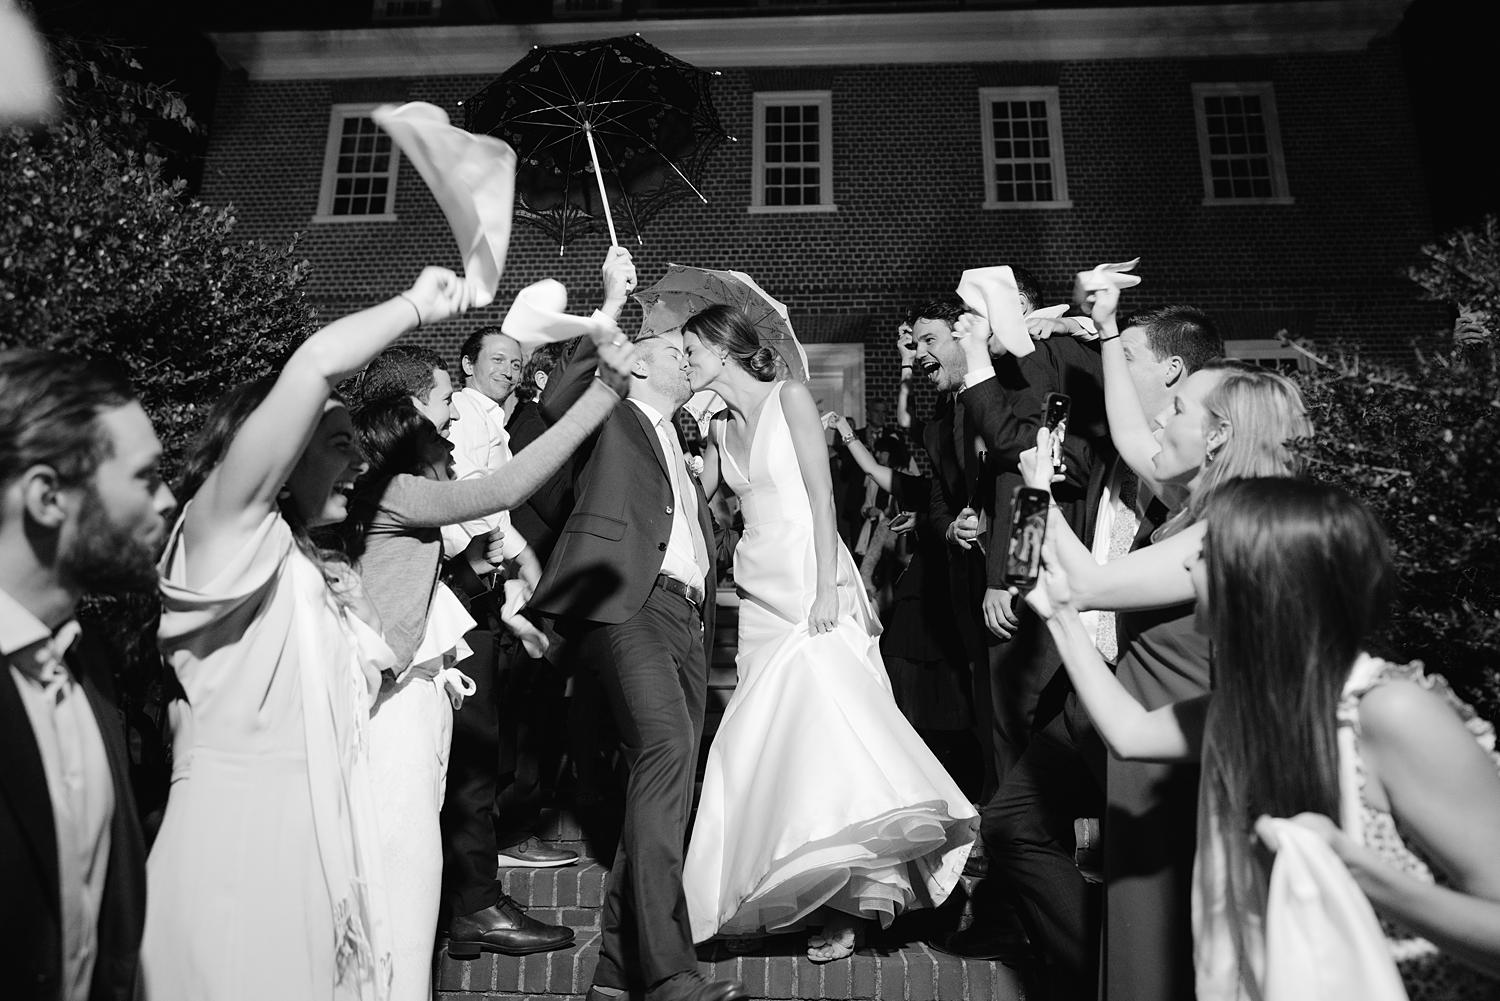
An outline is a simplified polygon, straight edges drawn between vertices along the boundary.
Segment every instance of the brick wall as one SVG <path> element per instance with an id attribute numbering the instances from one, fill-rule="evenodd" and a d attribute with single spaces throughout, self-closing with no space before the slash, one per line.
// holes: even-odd
<path id="1" fill-rule="evenodd" d="M 953 286 L 964 267 L 1016 261 L 1034 270 L 1052 301 L 1061 301 L 1079 268 L 1140 255 L 1143 284 L 1128 294 L 1126 309 L 1186 301 L 1223 314 L 1239 332 L 1283 324 L 1320 339 L 1351 338 L 1388 353 L 1444 324 L 1442 310 L 1421 302 L 1400 275 L 1430 231 L 1407 95 L 1395 43 L 1379 42 L 1363 53 L 1294 55 L 1236 63 L 1163 60 L 726 70 L 713 87 L 725 128 L 741 140 L 717 153 L 701 186 L 710 204 L 687 200 L 665 209 L 646 229 L 646 246 L 630 246 L 646 285 L 671 262 L 744 270 L 790 306 L 794 326 L 861 331 L 867 345 L 866 384 L 870 397 L 895 395 L 896 361 L 888 343 L 901 307 Z M 455 264 L 457 254 L 434 203 L 409 165 L 400 170 L 395 223 L 312 224 L 332 102 L 428 100 L 462 120 L 457 103 L 488 81 L 481 77 L 352 81 L 251 82 L 231 74 L 220 91 L 203 190 L 206 202 L 236 205 L 240 235 L 282 244 L 300 232 L 299 252 L 313 262 L 312 294 L 330 316 L 396 292 L 426 263 Z M 1190 84 L 1225 79 L 1270 79 L 1275 86 L 1292 205 L 1204 207 Z M 1071 210 L 984 211 L 978 87 L 1045 82 L 1058 85 Z M 750 215 L 752 92 L 813 88 L 833 91 L 835 213 Z M 594 306 L 606 238 L 588 235 L 562 255 L 538 230 L 516 227 L 498 305 L 417 337 L 450 355 L 473 324 L 498 321 L 513 291 L 543 276 L 566 283 L 580 312 Z"/>

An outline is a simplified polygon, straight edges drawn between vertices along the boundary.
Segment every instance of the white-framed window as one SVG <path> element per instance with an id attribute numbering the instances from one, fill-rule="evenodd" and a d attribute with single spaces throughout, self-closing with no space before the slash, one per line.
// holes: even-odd
<path id="1" fill-rule="evenodd" d="M 435 20 L 440 13 L 442 0 L 373 0 L 373 20 L 385 22 L 418 22 Z"/>
<path id="2" fill-rule="evenodd" d="M 391 221 L 395 219 L 395 192 L 399 158 L 396 148 L 388 135 L 375 124 L 370 115 L 376 104 L 340 104 L 332 107 L 320 192 L 315 222 L 346 222 Z"/>
<path id="3" fill-rule="evenodd" d="M 1311 360 L 1276 338 L 1237 339 L 1229 338 L 1224 341 L 1225 357 L 1251 362 L 1288 374 L 1299 371 L 1311 371 Z"/>
<path id="4" fill-rule="evenodd" d="M 1287 183 L 1273 85 L 1268 82 L 1234 83 L 1193 83 L 1192 87 L 1204 186 L 1204 204 L 1288 204 L 1292 202 Z"/>
<path id="5" fill-rule="evenodd" d="M 796 91 L 792 92 L 759 92 L 754 95 L 754 144 L 751 212 L 777 213 L 835 211 L 832 180 L 831 91 Z"/>
<path id="6" fill-rule="evenodd" d="M 986 186 L 984 209 L 1069 208 L 1060 117 L 1058 88 L 1049 86 L 981 88 L 979 92 Z"/>

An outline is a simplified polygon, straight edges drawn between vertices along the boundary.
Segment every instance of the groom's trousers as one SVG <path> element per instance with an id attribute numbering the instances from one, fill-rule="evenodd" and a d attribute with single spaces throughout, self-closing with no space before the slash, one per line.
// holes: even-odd
<path id="1" fill-rule="evenodd" d="M 685 837 L 691 809 L 707 689 L 707 663 L 703 625 L 697 608 L 678 595 L 654 587 L 640 612 L 621 624 L 591 625 L 576 636 L 578 662 L 595 667 L 614 714 L 629 774 L 621 842 L 611 869 L 603 908 L 601 952 L 593 983 L 598 986 L 645 991 L 648 1001 L 667 1001 L 697 979 L 697 967 L 682 884 Z"/>

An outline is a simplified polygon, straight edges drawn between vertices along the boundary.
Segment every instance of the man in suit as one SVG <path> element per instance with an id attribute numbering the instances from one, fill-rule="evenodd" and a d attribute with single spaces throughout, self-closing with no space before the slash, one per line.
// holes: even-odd
<path id="1" fill-rule="evenodd" d="M 983 624 L 996 641 L 989 648 L 988 677 L 997 788 L 1024 751 L 1037 713 L 1050 714 L 1060 708 L 1060 699 L 1041 707 L 1044 689 L 1060 670 L 1060 660 L 1044 624 L 1013 598 L 1003 580 L 1013 493 L 1022 483 L 1018 456 L 1034 445 L 1049 393 L 1066 394 L 1071 402 L 1063 455 L 1063 479 L 1053 485 L 1052 494 L 1072 529 L 1086 539 L 1086 492 L 1101 455 L 1111 450 L 1105 416 L 1102 367 L 1098 351 L 1068 336 L 1034 341 L 1032 354 L 1013 356 L 976 316 L 969 318 L 956 333 L 972 327 L 977 333 L 960 338 L 967 359 L 963 399 L 968 417 L 985 446 L 995 481 L 984 593 L 980 603 Z M 1026 269 L 1011 265 L 1023 315 L 1041 303 L 1039 283 Z"/>
<path id="2" fill-rule="evenodd" d="M 575 663 L 596 670 L 614 713 L 629 771 L 622 840 L 612 866 L 603 913 L 601 953 L 588 996 L 591 1001 L 627 997 L 658 1001 L 731 1001 L 748 996 L 738 981 L 705 982 L 697 967 L 681 881 L 684 848 L 703 722 L 714 601 L 713 524 L 702 489 L 688 473 L 673 417 L 690 396 L 681 334 L 675 331 L 639 341 L 627 397 L 576 455 L 575 505 L 561 531 L 530 607 L 557 620 Z M 556 420 L 593 376 L 594 346 L 585 341 L 542 397 L 544 415 Z"/>
<path id="3" fill-rule="evenodd" d="M 54 1001 L 125 1001 L 134 995 L 145 908 L 144 843 L 129 783 L 127 749 L 112 695 L 111 651 L 82 636 L 74 615 L 82 593 L 155 588 L 156 564 L 174 499 L 156 472 L 161 445 L 122 374 L 46 350 L 18 349 L 0 352 L 0 657 L 7 669 L 0 685 L 0 921 L 0 967 L 8 998 Z"/>

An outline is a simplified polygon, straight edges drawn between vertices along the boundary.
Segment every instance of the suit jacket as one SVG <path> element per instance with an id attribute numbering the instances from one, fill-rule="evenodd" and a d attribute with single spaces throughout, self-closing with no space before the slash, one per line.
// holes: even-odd
<path id="1" fill-rule="evenodd" d="M 0 859 L 0 980 L 5 985 L 4 996 L 12 1001 L 54 1001 L 62 987 L 62 931 L 57 846 L 53 812 L 41 756 L 27 712 L 16 689 L 7 664 L 0 682 Z M 97 954 L 90 994 L 91 1001 L 127 1001 L 134 995 L 145 912 L 145 846 L 129 780 L 129 761 L 120 718 L 114 704 L 108 651 L 84 634 L 66 658 L 95 714 L 113 781 L 114 800 L 108 866 L 98 920 Z"/>
<path id="2" fill-rule="evenodd" d="M 572 506 L 572 466 L 566 462 L 524 502 L 511 510 L 511 522 L 532 548 L 541 563 L 545 563 L 556 541 L 558 533 Z M 516 406 L 507 424 L 512 454 L 518 453 L 543 433 L 549 427 L 538 402 L 522 402 Z"/>
<path id="3" fill-rule="evenodd" d="M 623 399 L 601 426 L 575 453 L 574 507 L 565 522 L 530 603 L 531 609 L 545 616 L 609 624 L 625 622 L 643 607 L 660 571 L 672 526 L 673 497 L 670 464 L 648 419 L 633 403 Z M 590 384 L 598 357 L 592 344 L 585 341 L 559 377 L 550 381 L 541 401 L 544 415 L 552 422 L 559 418 Z M 715 528 L 706 498 L 695 480 L 700 528 L 712 556 Z M 705 582 L 704 620 L 705 636 L 712 636 L 715 589 L 712 570 Z"/>
<path id="4" fill-rule="evenodd" d="M 979 609 L 986 578 L 985 557 L 977 547 L 966 550 L 945 541 L 945 533 L 957 514 L 966 506 L 992 513 L 993 477 L 972 447 L 973 435 L 966 432 L 962 437 L 966 453 L 961 464 L 954 439 L 955 407 L 951 396 L 940 399 L 932 418 L 922 427 L 923 442 L 932 467 L 929 499 L 926 510 L 920 514 L 918 530 L 937 540 L 931 554 L 944 553 L 948 583 L 953 605 L 953 620 L 968 658 L 975 663 L 984 661 L 986 648 L 994 639 L 980 622 Z M 932 576 L 943 571 L 935 566 L 926 569 Z"/>
<path id="5" fill-rule="evenodd" d="M 1004 556 L 1008 541 L 1012 494 L 1023 482 L 1019 472 L 1019 455 L 1034 446 L 1049 393 L 1066 393 L 1072 401 L 1064 447 L 1064 480 L 1053 485 L 1052 493 L 1069 524 L 1087 544 L 1091 535 L 1092 521 L 1088 496 L 1098 469 L 1113 452 L 1104 411 L 1102 364 L 1097 350 L 1069 337 L 1038 341 L 1034 353 L 1021 359 L 1007 355 L 995 361 L 996 376 L 963 391 L 962 401 L 970 424 L 986 443 L 993 485 L 993 504 L 986 574 L 988 587 L 1003 587 Z"/>

